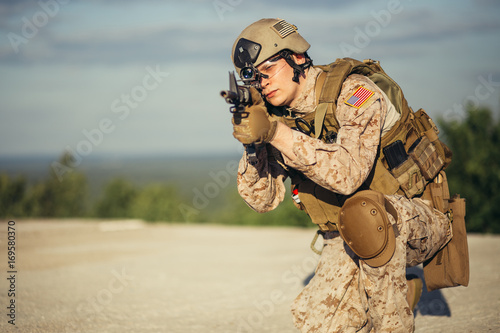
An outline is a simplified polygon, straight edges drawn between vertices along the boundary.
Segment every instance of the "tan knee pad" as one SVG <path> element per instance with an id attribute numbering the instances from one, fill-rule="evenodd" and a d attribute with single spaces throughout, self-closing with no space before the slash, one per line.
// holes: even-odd
<path id="1" fill-rule="evenodd" d="M 388 212 L 397 220 L 397 214 L 393 206 L 385 199 L 383 194 L 375 191 L 368 190 L 359 192 L 347 200 L 344 204 L 340 212 L 339 223 L 339 231 L 343 239 L 352 250 L 356 254 L 369 265 L 373 267 L 378 267 L 384 265 L 391 259 L 395 249 L 395 235 L 393 227 L 387 215 Z"/>

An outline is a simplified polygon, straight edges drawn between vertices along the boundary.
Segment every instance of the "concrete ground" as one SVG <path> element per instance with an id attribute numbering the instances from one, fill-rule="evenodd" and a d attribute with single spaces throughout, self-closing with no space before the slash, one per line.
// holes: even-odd
<path id="1" fill-rule="evenodd" d="M 0 332 L 167 332 L 178 333 L 295 332 L 289 308 L 291 303 L 315 268 L 318 258 L 308 247 L 314 234 L 314 229 L 209 226 L 203 225 L 148 224 L 138 221 L 21 220 L 11 223 L 10 235 L 7 221 L 0 222 L 0 309 Z M 416 332 L 500 332 L 500 236 L 470 235 L 471 286 L 424 293 L 416 311 Z M 9 237 L 16 244 L 14 253 L 7 253 Z M 422 274 L 418 268 L 413 273 Z"/>

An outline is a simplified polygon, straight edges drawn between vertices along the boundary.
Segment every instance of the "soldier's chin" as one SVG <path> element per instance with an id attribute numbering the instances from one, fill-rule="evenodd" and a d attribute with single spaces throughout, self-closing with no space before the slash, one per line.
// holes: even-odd
<path id="1" fill-rule="evenodd" d="M 282 106 L 286 106 L 286 101 L 282 98 L 279 96 L 280 95 L 276 93 L 271 96 L 266 96 L 266 98 L 267 102 L 274 106 L 278 107 Z"/>

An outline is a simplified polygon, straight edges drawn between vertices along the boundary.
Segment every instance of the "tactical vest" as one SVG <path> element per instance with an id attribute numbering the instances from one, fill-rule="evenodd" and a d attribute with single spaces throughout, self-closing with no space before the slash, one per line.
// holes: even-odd
<path id="1" fill-rule="evenodd" d="M 349 75 L 356 74 L 364 75 L 372 81 L 385 93 L 400 115 L 399 119 L 389 131 L 382 136 L 375 163 L 366 181 L 358 190 L 375 190 L 387 195 L 400 194 L 410 198 L 418 196 L 431 201 L 436 209 L 444 213 L 448 211 L 449 192 L 444 170 L 451 161 L 451 150 L 438 139 L 438 128 L 422 108 L 415 112 L 409 107 L 401 89 L 384 71 L 377 61 L 369 60 L 359 61 L 344 57 L 328 65 L 318 66 L 324 73 L 320 74 L 316 86 L 317 106 L 316 111 L 304 116 L 301 121 L 310 129 L 308 134 L 329 143 L 333 142 L 340 127 L 336 119 L 336 106 L 343 82 Z M 292 180 L 292 194 L 299 208 L 305 210 L 313 222 L 323 231 L 337 230 L 336 226 L 340 209 L 348 196 L 337 194 L 318 185 L 299 172 L 282 164 Z M 277 118 L 291 128 L 297 127 L 297 118 L 292 115 L 281 115 Z M 280 160 L 275 150 L 269 154 Z M 398 162 L 395 166 L 394 159 Z"/>

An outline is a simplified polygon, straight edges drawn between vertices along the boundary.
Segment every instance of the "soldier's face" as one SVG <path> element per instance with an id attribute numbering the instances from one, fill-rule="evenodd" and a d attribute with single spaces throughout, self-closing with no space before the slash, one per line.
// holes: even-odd
<path id="1" fill-rule="evenodd" d="M 293 68 L 288 65 L 284 59 L 281 59 L 275 62 L 271 62 L 267 61 L 261 64 L 256 68 L 263 73 L 273 73 L 267 78 L 261 78 L 262 94 L 269 103 L 275 106 L 294 106 L 294 105 L 302 90 L 305 76 L 301 75 L 298 83 L 292 81 L 293 75 Z M 297 64 L 301 64 L 305 61 L 304 57 L 300 55 L 292 55 Z"/>

